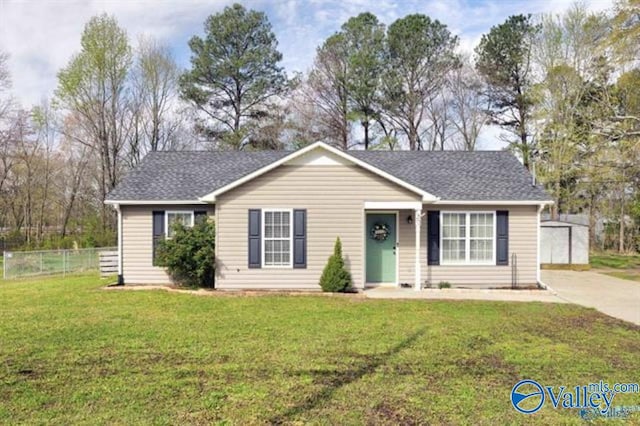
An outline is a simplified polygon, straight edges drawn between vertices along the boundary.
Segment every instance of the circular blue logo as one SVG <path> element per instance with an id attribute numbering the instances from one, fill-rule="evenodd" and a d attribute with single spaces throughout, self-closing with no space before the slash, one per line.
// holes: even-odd
<path id="1" fill-rule="evenodd" d="M 540 384 L 533 380 L 526 379 L 528 380 L 523 380 L 515 384 L 511 392 L 511 403 L 516 410 L 524 414 L 532 414 L 538 411 L 543 405 L 545 400 L 545 396 L 543 388 Z M 528 408 L 522 408 L 523 405 Z M 527 401 L 526 405 L 523 401 Z"/>

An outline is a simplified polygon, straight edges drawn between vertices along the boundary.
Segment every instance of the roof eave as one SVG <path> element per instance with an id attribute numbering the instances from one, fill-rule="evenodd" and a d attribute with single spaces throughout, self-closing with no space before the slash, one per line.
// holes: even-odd
<path id="1" fill-rule="evenodd" d="M 181 205 L 204 204 L 210 204 L 197 199 L 195 200 L 105 200 L 104 203 L 108 205 Z"/>
<path id="2" fill-rule="evenodd" d="M 535 205 L 540 206 L 553 205 L 555 201 L 549 200 L 439 200 L 433 203 L 435 204 L 460 205 Z"/>

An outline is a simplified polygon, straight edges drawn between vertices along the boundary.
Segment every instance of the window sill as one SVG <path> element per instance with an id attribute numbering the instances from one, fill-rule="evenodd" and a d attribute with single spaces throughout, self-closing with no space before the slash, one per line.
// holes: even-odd
<path id="1" fill-rule="evenodd" d="M 457 263 L 447 263 L 441 262 L 439 266 L 471 266 L 475 267 L 480 266 L 504 266 L 502 265 L 496 265 L 495 261 L 491 262 L 477 263 L 469 263 L 465 262 Z M 438 265 L 434 265 L 432 266 L 436 266 Z"/>

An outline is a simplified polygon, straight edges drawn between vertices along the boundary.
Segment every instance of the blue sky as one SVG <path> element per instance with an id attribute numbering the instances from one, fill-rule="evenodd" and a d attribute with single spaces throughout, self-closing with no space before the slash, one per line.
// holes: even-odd
<path id="1" fill-rule="evenodd" d="M 203 22 L 207 16 L 220 11 L 233 1 L 213 0 L 95 0 L 89 1 L 67 0 L 0 0 L 0 49 L 10 54 L 10 67 L 13 77 L 13 92 L 17 100 L 27 106 L 52 95 L 56 85 L 56 74 L 79 49 L 80 36 L 84 25 L 91 16 L 103 12 L 113 14 L 127 31 L 134 45 L 141 34 L 151 35 L 170 45 L 181 66 L 189 66 L 189 53 L 187 42 L 193 34 L 202 34 Z M 288 71 L 306 71 L 311 64 L 316 48 L 329 35 L 336 31 L 347 18 L 367 10 L 377 15 L 382 22 L 389 24 L 398 18 L 411 13 L 424 13 L 448 25 L 451 31 L 460 37 L 460 50 L 471 52 L 482 34 L 511 15 L 519 13 L 560 13 L 572 4 L 574 0 L 522 0 L 512 1 L 490 0 L 305 0 L 253 0 L 241 2 L 244 6 L 266 12 L 277 36 L 284 57 L 283 64 Z M 592 10 L 603 10 L 611 7 L 612 0 L 586 0 L 585 4 Z"/>

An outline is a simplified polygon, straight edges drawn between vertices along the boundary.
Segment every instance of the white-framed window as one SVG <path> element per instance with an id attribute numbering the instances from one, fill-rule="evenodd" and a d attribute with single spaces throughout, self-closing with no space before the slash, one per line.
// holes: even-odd
<path id="1" fill-rule="evenodd" d="M 262 263 L 264 267 L 292 267 L 292 257 L 293 213 L 291 209 L 263 209 L 262 214 Z"/>
<path id="2" fill-rule="evenodd" d="M 165 235 L 168 239 L 172 238 L 174 233 L 173 228 L 174 223 L 180 223 L 184 226 L 189 227 L 193 227 L 194 223 L 194 211 L 165 211 Z"/>
<path id="3" fill-rule="evenodd" d="M 495 263 L 494 257 L 495 249 L 495 214 L 491 212 L 487 213 L 469 213 L 469 261 L 472 263 Z"/>
<path id="4" fill-rule="evenodd" d="M 441 220 L 441 242 L 442 262 L 451 264 L 456 263 L 466 263 L 467 231 L 467 220 L 465 213 L 443 213 Z"/>
<path id="5" fill-rule="evenodd" d="M 441 264 L 445 265 L 468 264 L 472 265 L 495 264 L 496 238 L 496 214 L 492 212 L 441 212 L 441 219 L 440 240 Z"/>

